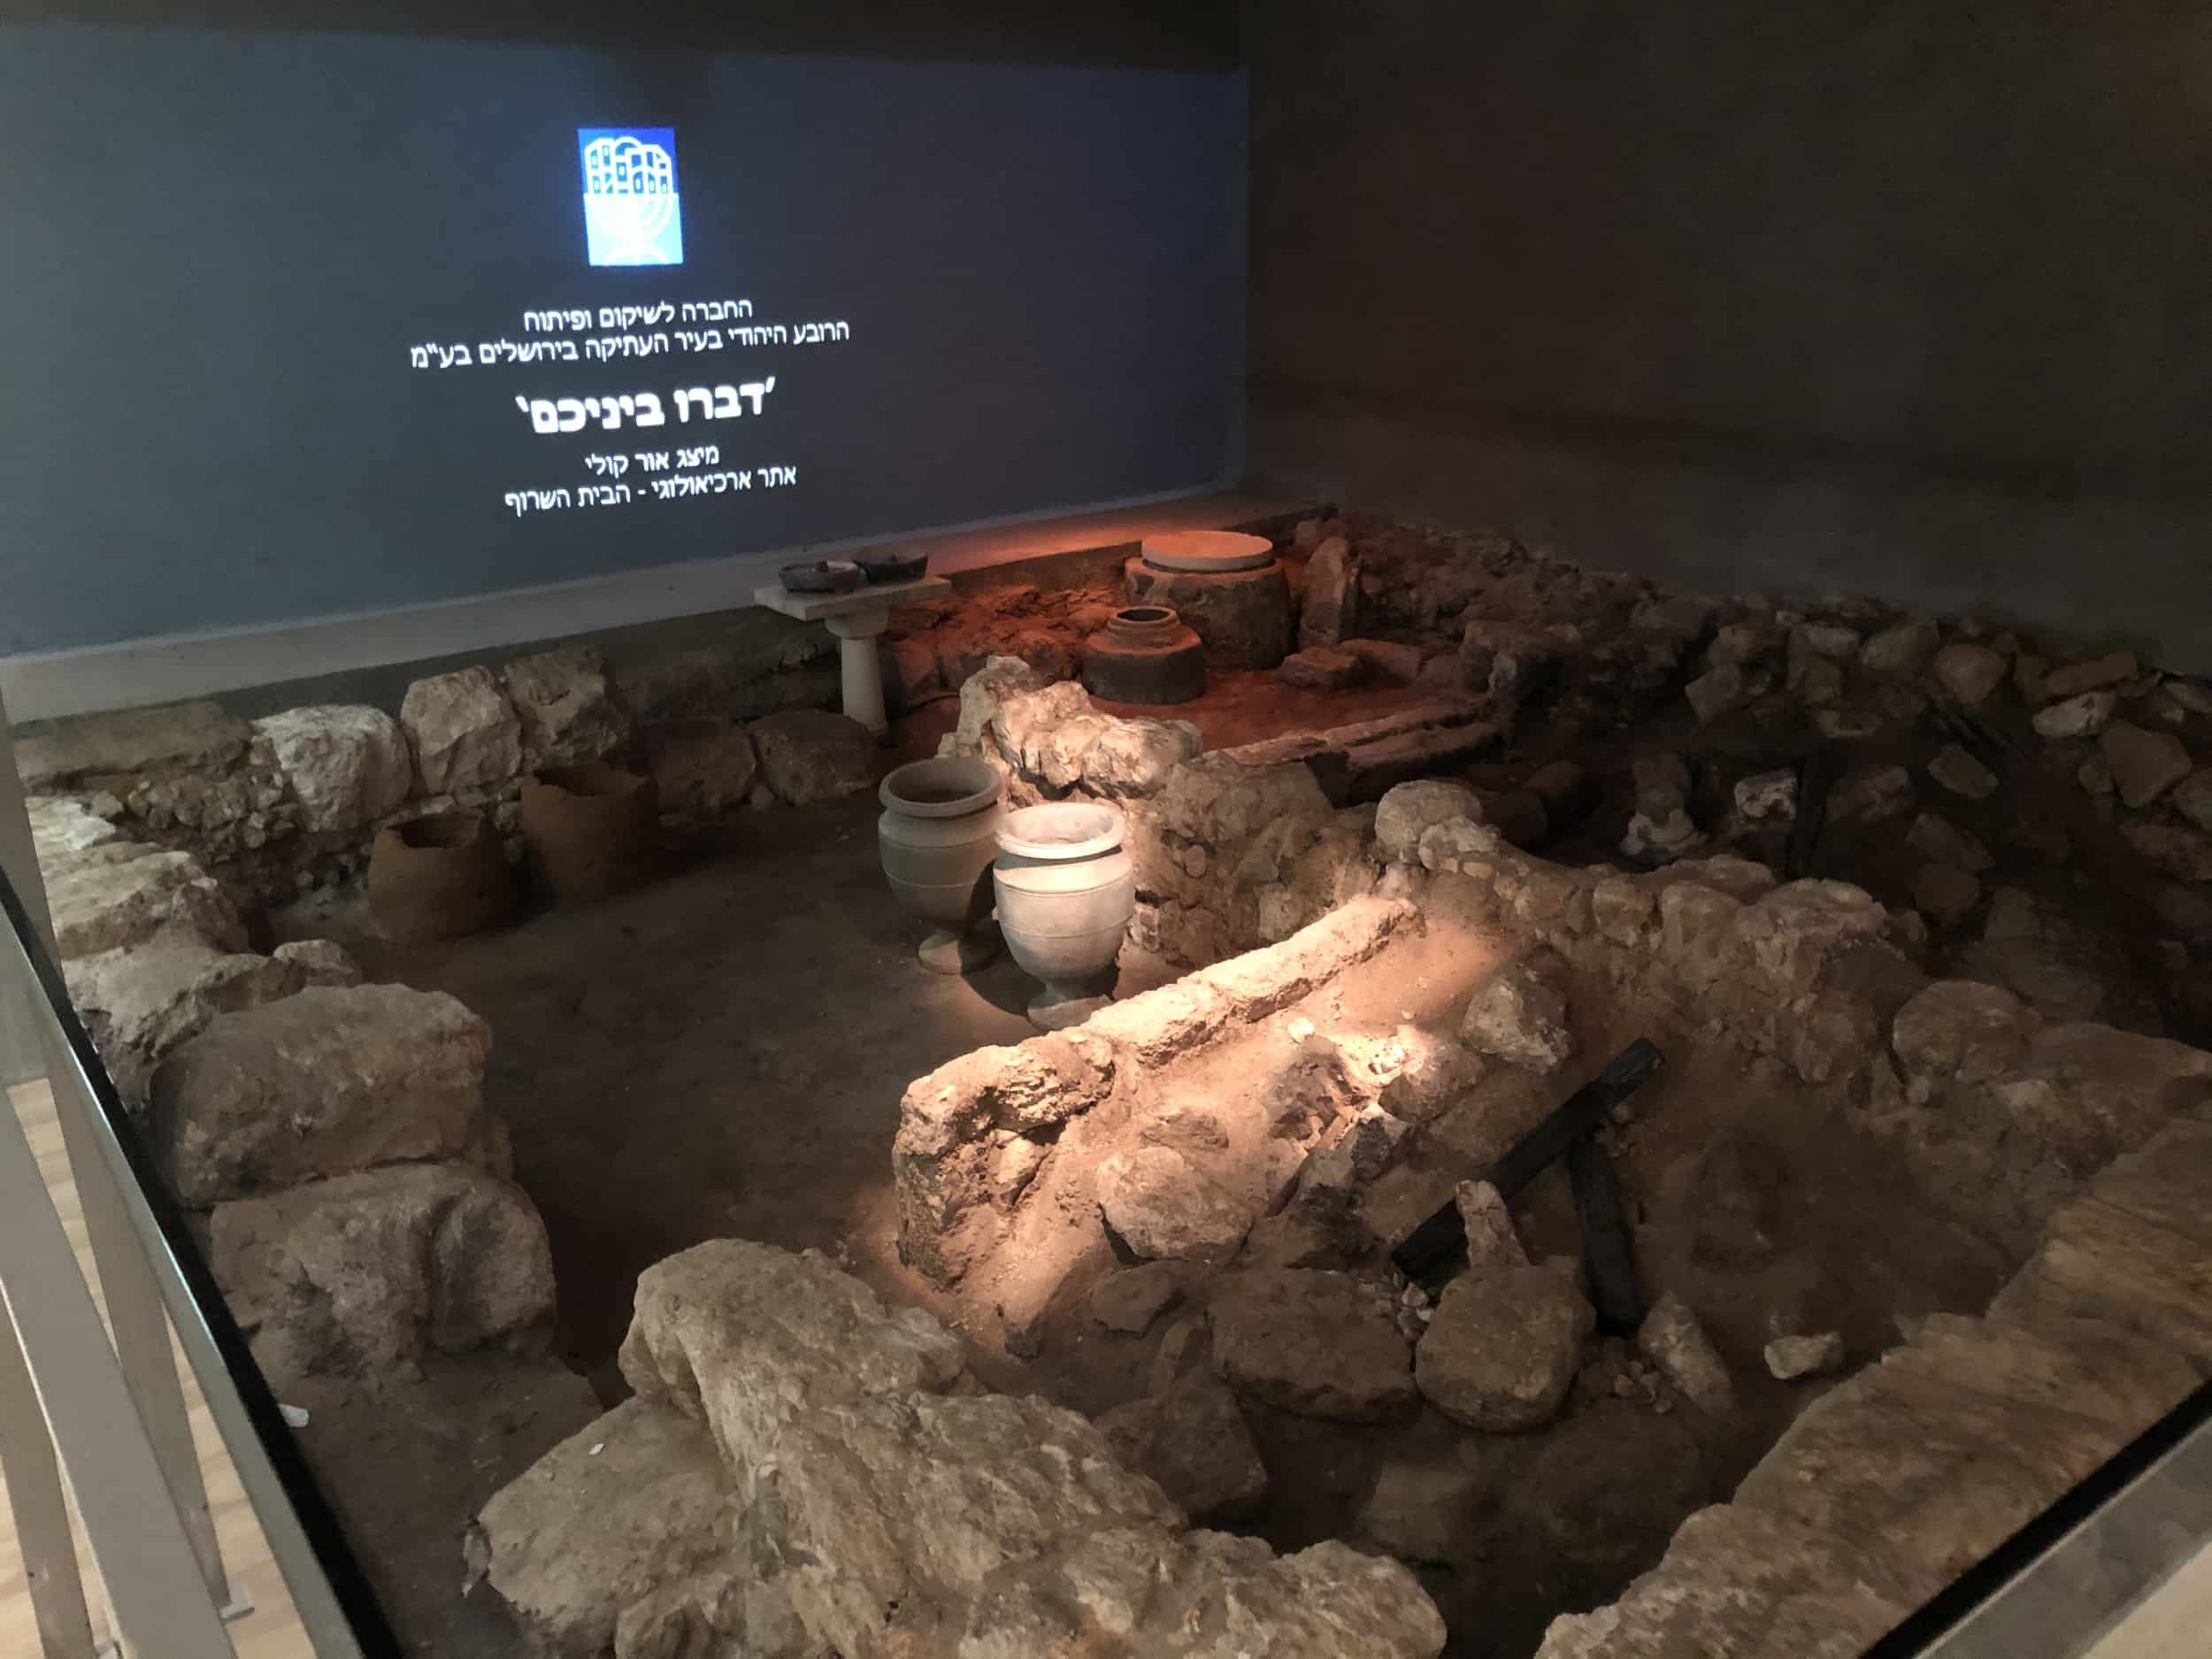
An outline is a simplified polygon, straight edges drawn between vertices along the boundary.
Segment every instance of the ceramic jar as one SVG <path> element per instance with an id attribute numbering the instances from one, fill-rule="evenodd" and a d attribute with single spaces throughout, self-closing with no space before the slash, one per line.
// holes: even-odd
<path id="1" fill-rule="evenodd" d="M 1133 861 L 1123 847 L 1126 823 L 1117 809 L 1093 802 L 1071 801 L 1035 805 L 1008 814 L 997 833 L 998 855 L 992 868 L 1000 928 L 1017 963 L 1045 987 L 1028 1007 L 1032 1023 L 1048 1031 L 1080 1021 L 1109 997 L 1117 974 L 1118 952 L 1134 910 Z"/>
<path id="2" fill-rule="evenodd" d="M 501 837 L 480 815 L 457 811 L 420 818 L 381 830 L 373 841 L 367 877 L 369 908 L 381 934 L 394 941 L 413 943 L 459 937 L 503 926 L 514 919 L 516 891 Z"/>
<path id="3" fill-rule="evenodd" d="M 1185 703 L 1202 694 L 1206 680 L 1204 646 L 1195 632 L 1182 623 L 1171 607 L 1141 604 L 1116 611 L 1104 627 L 1087 639 L 1082 671 L 1083 684 L 1094 696 L 1133 704 L 1155 705 Z"/>
<path id="4" fill-rule="evenodd" d="M 589 902 L 633 888 L 657 874 L 661 852 L 657 791 L 652 779 L 598 762 L 546 770 L 522 780 L 521 827 L 531 876 L 552 898 L 562 902 Z"/>
<path id="5" fill-rule="evenodd" d="M 931 929 L 917 951 L 922 966 L 940 973 L 959 973 L 987 963 L 997 955 L 997 942 L 987 925 L 994 895 L 988 872 L 998 849 L 995 834 L 1002 818 L 1000 774 L 982 760 L 953 757 L 925 760 L 897 767 L 882 780 L 878 795 L 885 809 L 878 823 L 879 856 L 885 876 L 901 907 Z"/>

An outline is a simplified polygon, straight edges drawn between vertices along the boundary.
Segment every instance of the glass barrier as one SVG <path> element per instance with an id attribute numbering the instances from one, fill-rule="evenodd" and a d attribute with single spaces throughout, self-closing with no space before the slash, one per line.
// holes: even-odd
<path id="1" fill-rule="evenodd" d="M 0 1329 L 0 1456 L 29 1609 L 0 1607 L 0 1647 L 66 1659 L 113 1651 L 175 1659 L 230 1659 L 234 1634 L 257 1654 L 373 1659 L 400 1652 L 387 1620 L 184 1220 L 156 1177 L 145 1149 L 69 1000 L 39 922 L 0 870 L 0 995 L 27 1017 L 43 1075 L 5 1092 L 12 1110 L 0 1113 L 0 1283 L 9 1319 Z M 71 1244 L 80 1222 L 89 1263 Z"/>

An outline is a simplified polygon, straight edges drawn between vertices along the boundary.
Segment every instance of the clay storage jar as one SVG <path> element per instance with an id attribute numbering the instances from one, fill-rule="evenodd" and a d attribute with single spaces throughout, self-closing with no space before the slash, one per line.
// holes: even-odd
<path id="1" fill-rule="evenodd" d="M 1170 704 L 1190 701 L 1203 693 L 1206 677 L 1204 645 L 1195 632 L 1182 623 L 1174 609 L 1163 605 L 1136 605 L 1116 611 L 1105 627 L 1087 639 L 1081 679 L 1087 691 L 1107 700 L 1136 704 Z"/>
<path id="2" fill-rule="evenodd" d="M 651 779 L 604 764 L 591 763 L 543 771 L 522 782 L 521 828 L 533 882 L 560 903 L 589 902 L 634 887 L 657 873 L 661 856 L 657 791 Z"/>
<path id="3" fill-rule="evenodd" d="M 513 919 L 517 902 L 514 880 L 501 838 L 481 815 L 456 811 L 421 818 L 380 831 L 373 845 L 367 879 L 370 910 L 381 934 L 394 941 L 413 943 L 460 937 L 506 925 Z"/>
<path id="4" fill-rule="evenodd" d="M 999 926 L 1017 963 L 1045 987 L 1029 1005 L 1031 1021 L 1043 1029 L 1052 1029 L 1083 1019 L 1112 991 L 1119 949 L 1134 910 L 1133 864 L 1123 844 L 1126 826 L 1120 811 L 1094 802 L 1062 802 L 1029 807 L 1009 814 L 996 833 L 1000 851 L 993 866 Z"/>
<path id="5" fill-rule="evenodd" d="M 1001 776 L 985 761 L 964 757 L 940 757 L 899 766 L 882 780 L 878 795 L 885 809 L 879 821 L 879 853 L 886 877 L 901 907 L 931 929 L 917 952 L 922 966 L 941 973 L 957 973 L 987 963 L 997 955 L 997 941 L 987 926 L 994 896 L 988 872 L 998 849 L 995 833 L 1002 817 Z"/>

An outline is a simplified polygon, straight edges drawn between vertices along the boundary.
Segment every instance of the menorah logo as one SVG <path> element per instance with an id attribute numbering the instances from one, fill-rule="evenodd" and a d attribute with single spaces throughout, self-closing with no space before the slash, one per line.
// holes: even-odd
<path id="1" fill-rule="evenodd" d="M 588 259 L 593 265 L 678 265 L 682 259 L 680 212 L 672 128 L 651 129 L 579 129 Z"/>

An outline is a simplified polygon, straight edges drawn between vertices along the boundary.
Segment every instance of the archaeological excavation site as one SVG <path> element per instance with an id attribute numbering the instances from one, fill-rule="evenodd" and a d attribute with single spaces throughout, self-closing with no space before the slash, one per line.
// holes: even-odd
<path id="1" fill-rule="evenodd" d="M 852 5 L 591 18 L 465 4 L 451 18 L 373 5 L 0 27 L 0 100 L 41 135 L 0 229 L 31 253 L 27 396 L 0 395 L 0 1651 L 67 1659 L 2171 1659 L 2200 1653 L 2212 1580 L 2212 526 L 2205 498 L 2201 117 L 2170 73 L 2202 33 L 2154 9 L 1745 8 L 1076 5 L 1056 19 L 964 0 L 895 23 Z"/>

